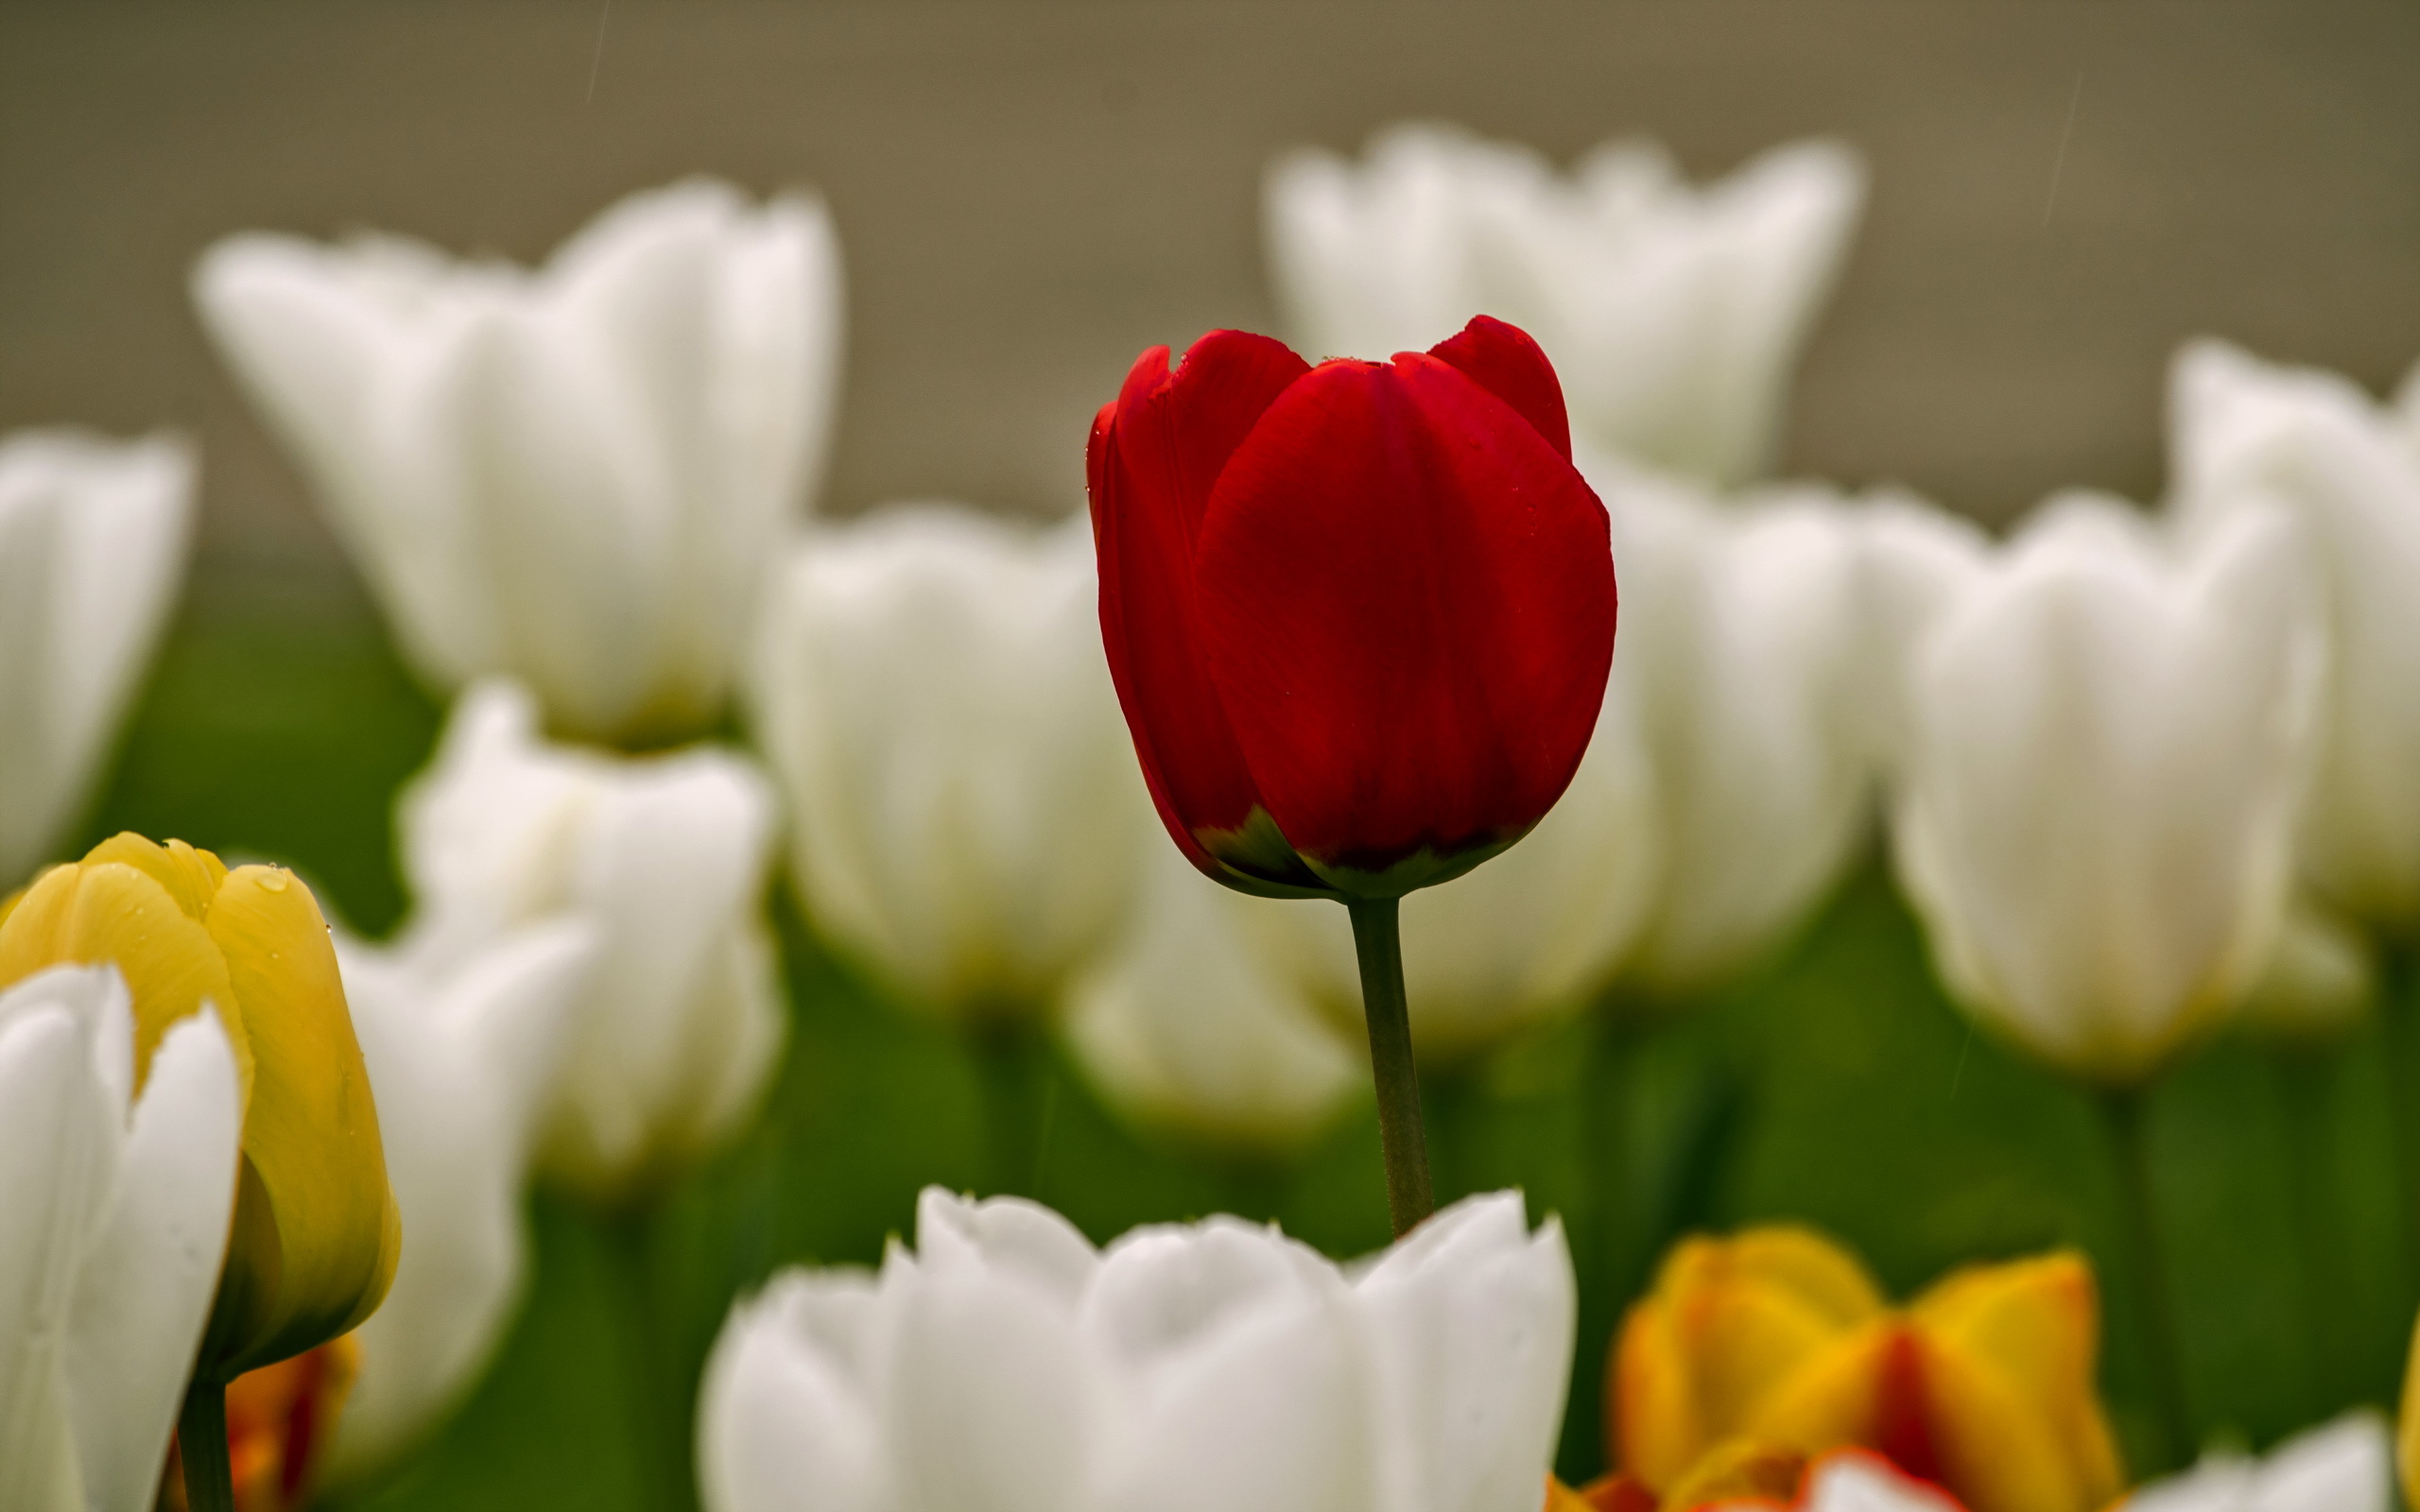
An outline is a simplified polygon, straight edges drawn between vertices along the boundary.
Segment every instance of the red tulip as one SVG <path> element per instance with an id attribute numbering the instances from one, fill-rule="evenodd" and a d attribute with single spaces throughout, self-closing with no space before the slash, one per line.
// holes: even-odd
<path id="1" fill-rule="evenodd" d="M 1540 349 L 1519 330 L 1483 316 L 1429 352 L 1310 366 L 1273 339 L 1227 330 L 1203 336 L 1171 373 L 1166 347 L 1147 351 L 1093 427 L 1088 458 L 1107 657 L 1150 790 L 1172 837 L 1204 873 L 1248 892 L 1385 899 L 1456 876 L 1518 840 L 1560 797 L 1583 753 L 1606 689 L 1617 605 L 1605 509 L 1573 466 L 1561 387 Z"/>

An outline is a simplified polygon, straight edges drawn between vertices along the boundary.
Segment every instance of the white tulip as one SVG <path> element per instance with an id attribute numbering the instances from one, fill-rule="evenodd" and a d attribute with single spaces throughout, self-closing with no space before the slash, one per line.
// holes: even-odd
<path id="1" fill-rule="evenodd" d="M 150 1512 L 216 1288 L 234 1205 L 243 1103 L 234 1054 L 215 1012 L 206 1009 L 173 1025 L 141 1067 L 128 988 L 112 967 L 59 967 L 0 990 L 0 1507 L 12 1512 Z"/>
<path id="2" fill-rule="evenodd" d="M 2296 512 L 2325 583 L 2331 650 L 2315 771 L 2303 833 L 2305 865 L 2333 902 L 2357 916 L 2408 932 L 2420 930 L 2420 380 L 2409 385 L 2399 411 L 2377 405 L 2353 385 L 2327 372 L 2271 367 L 2219 342 L 2200 342 L 2182 350 L 2173 368 L 2170 397 L 2176 503 L 2188 518 L 2204 519 L 2278 502 Z"/>
<path id="3" fill-rule="evenodd" d="M 1691 188 L 1661 147 L 1634 141 L 1601 145 L 1564 178 L 1529 148 L 1482 141 L 1452 127 L 1409 125 L 1380 134 L 1361 166 L 1319 151 L 1296 151 L 1270 166 L 1264 198 L 1269 260 L 1300 344 L 1310 354 L 1383 358 L 1399 350 L 1426 350 L 1483 312 L 1525 328 L 1554 361 L 1578 438 L 1649 465 L 1723 484 L 1760 475 L 1774 455 L 1791 370 L 1841 261 L 1864 197 L 1864 167 L 1848 147 L 1815 140 L 1775 148 L 1706 189 Z"/>
<path id="4" fill-rule="evenodd" d="M 2324 650 L 2292 523 L 2277 510 L 2240 513 L 2188 548 L 2167 541 L 2121 501 L 2074 494 L 2054 501 L 1927 632 L 1910 658 L 1894 830 L 1901 881 L 1928 925 L 1943 977 L 1969 1009 L 2058 1065 L 2119 1083 L 2143 1075 L 2195 1027 L 2237 1000 L 2269 959 L 2290 897 L 2292 826 Z"/>
<path id="5" fill-rule="evenodd" d="M 1824 898 L 1865 839 L 1872 804 L 1874 718 L 1865 691 L 1864 622 L 1858 610 L 1859 551 L 1853 513 L 1828 492 L 1802 488 L 1757 490 L 1726 504 L 1679 484 L 1599 464 L 1590 469 L 1612 516 L 1624 608 L 1615 663 L 1634 680 L 1662 826 L 1662 876 L 1642 936 L 1629 954 L 1627 975 L 1650 993 L 1683 994 L 1703 988 L 1770 951 Z"/>
<path id="6" fill-rule="evenodd" d="M 1298 914 L 1341 914 L 1341 910 L 1248 897 L 1203 877 L 1172 844 L 1150 845 L 1139 905 L 1122 936 L 1077 976 L 1066 994 L 1067 1033 L 1077 1055 L 1112 1103 L 1139 1121 L 1178 1128 L 1219 1145 L 1280 1150 L 1298 1147 L 1328 1124 L 1369 1082 L 1367 1051 L 1358 1030 L 1341 1035 L 1264 943 L 1264 929 Z"/>
<path id="7" fill-rule="evenodd" d="M 794 524 L 821 470 L 838 382 L 842 300 L 837 239 L 819 199 L 786 194 L 758 208 L 723 183 L 692 180 L 625 199 L 564 245 L 543 270 L 453 259 L 427 245 L 382 235 L 334 246 L 251 232 L 217 243 L 195 269 L 194 295 L 218 346 L 303 469 L 420 673 L 446 691 L 485 674 L 511 674 L 538 691 L 555 726 L 594 737 L 687 730 L 712 719 L 724 702 L 769 558 Z"/>
<path id="8" fill-rule="evenodd" d="M 700 1399 L 699 1465 L 708 1512 L 1124 1512 L 1145 1506 L 1167 1512 L 1535 1512 L 1561 1416 L 1573 1329 L 1573 1277 L 1558 1224 L 1530 1232 L 1516 1194 L 1473 1197 L 1442 1212 L 1378 1258 L 1342 1269 L 1274 1231 L 1229 1219 L 1136 1229 L 1100 1252 L 1055 1213 L 1011 1198 L 973 1204 L 929 1189 L 920 1201 L 917 1253 L 894 1246 L 878 1275 L 792 1271 L 735 1309 L 709 1363 Z"/>
<path id="9" fill-rule="evenodd" d="M 702 748 L 651 758 L 624 758 L 540 740 L 533 701 L 514 684 L 478 683 L 459 700 L 433 766 L 409 788 L 401 806 L 402 849 L 417 913 L 396 947 L 431 980 L 466 969 L 513 931 L 556 920 L 586 923 L 597 944 L 573 997 L 568 1037 L 539 1157 L 544 1173 L 594 1195 L 612 1197 L 640 1188 L 715 1144 L 751 1112 L 778 1057 L 786 1021 L 760 902 L 774 821 L 770 793 L 753 765 L 727 752 Z"/>
<path id="10" fill-rule="evenodd" d="M 2260 1459 L 2225 1452 L 2207 1455 L 2192 1469 L 2146 1486 L 2122 1503 L 2123 1512 L 2392 1512 L 2393 1461 L 2389 1427 L 2375 1412 L 2358 1411 L 2288 1439 Z"/>
<path id="11" fill-rule="evenodd" d="M 920 505 L 815 532 L 782 573 L 768 608 L 750 691 L 753 727 L 789 805 L 793 873 L 815 925 L 926 1007 L 964 1020 L 1032 1014 L 1053 1002 L 1070 971 L 1110 937 L 1132 893 L 1144 840 L 1158 840 L 1100 644 L 1093 546 L 1085 515 L 1039 532 L 957 507 Z"/>
<path id="12" fill-rule="evenodd" d="M 1665 821 L 1630 672 L 1634 642 L 1617 644 L 1614 678 L 1588 748 L 1567 790 L 1519 844 L 1463 877 L 1405 896 L 1401 905 L 1403 959 L 1414 1044 L 1424 1064 L 1445 1064 L 1481 1053 L 1523 1031 L 1583 1006 L 1627 959 L 1651 921 L 1667 873 Z M 1288 976 L 1303 983 L 1337 1028 L 1359 1047 L 1365 1031 L 1357 965 L 1349 921 L 1340 908 L 1267 902 L 1248 912 Z"/>
<path id="13" fill-rule="evenodd" d="M 0 441 L 0 891 L 12 886 L 50 855 L 84 803 L 166 617 L 184 563 L 196 468 L 190 448 L 169 436 L 121 443 L 73 431 L 22 432 Z"/>
<path id="14" fill-rule="evenodd" d="M 576 993 L 594 969 L 600 940 L 593 922 L 573 917 L 519 929 L 459 963 L 423 967 L 406 953 L 338 940 L 345 992 L 375 1094 L 388 1173 L 406 1237 L 387 1300 L 354 1334 L 362 1351 L 360 1374 L 347 1398 L 325 1471 L 330 1484 L 355 1482 L 389 1465 L 434 1428 L 477 1379 L 510 1316 L 524 1279 L 527 1244 L 522 1201 L 533 1147 L 561 1063 Z"/>

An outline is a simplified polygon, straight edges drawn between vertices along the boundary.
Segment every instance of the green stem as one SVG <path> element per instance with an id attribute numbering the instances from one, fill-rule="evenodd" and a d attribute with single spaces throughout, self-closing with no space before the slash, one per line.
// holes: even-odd
<path id="1" fill-rule="evenodd" d="M 2121 1209 L 2135 1275 L 2141 1346 L 2150 1377 L 2157 1426 L 2162 1439 L 2154 1470 L 2173 1469 L 2192 1452 L 2194 1441 L 2178 1339 L 2168 1287 L 2168 1275 L 2153 1200 L 2145 1091 L 2141 1087 L 2107 1090 L 2100 1099 L 2121 1180 Z"/>
<path id="2" fill-rule="evenodd" d="M 2298 1045 L 2276 1049 L 2269 1058 L 2279 1098 L 2290 1165 L 2288 1185 L 2303 1275 L 2306 1325 L 2312 1347 L 2317 1391 L 2326 1400 L 2351 1400 L 2360 1394 L 2344 1387 L 2347 1371 L 2359 1351 L 2358 1341 L 2347 1336 L 2345 1307 L 2354 1290 L 2342 1261 L 2351 1245 L 2336 1197 L 2335 1164 L 2328 1136 L 2332 1103 L 2330 1067 L 2320 1050 Z"/>
<path id="3" fill-rule="evenodd" d="M 977 1030 L 974 1043 L 984 1129 L 990 1194 L 1013 1194 L 1040 1199 L 1050 1123 L 1055 1112 L 1056 1088 L 1047 1058 L 1047 1048 L 1026 1021 L 1003 1018 Z"/>
<path id="4" fill-rule="evenodd" d="M 1573 1217 L 1568 1233 L 1578 1285 L 1575 1364 L 1558 1463 L 1574 1484 L 1593 1478 L 1604 1465 L 1604 1363 L 1635 1275 L 1638 1227 L 1631 1124 L 1633 1064 L 1639 1033 L 1634 1005 L 1611 997 L 1593 1007 L 1587 1022 L 1578 1116 L 1584 1206 Z"/>
<path id="5" fill-rule="evenodd" d="M 1387 1177 L 1390 1211 L 1395 1234 L 1402 1236 L 1429 1215 L 1434 1208 L 1422 1121 L 1422 1108 L 1402 968 L 1397 899 L 1350 899 L 1345 902 L 1352 922 L 1362 988 Z"/>
<path id="6" fill-rule="evenodd" d="M 182 1408 L 178 1428 L 178 1444 L 190 1512 L 233 1512 L 234 1502 L 225 1409 L 225 1384 L 219 1382 L 197 1380 L 190 1384 Z"/>
<path id="7" fill-rule="evenodd" d="M 2420 1110 L 2408 1091 L 2420 1069 L 2420 1005 L 2412 1002 L 2416 963 L 2411 943 L 2389 937 L 2381 941 L 2378 983 L 2380 1027 L 2388 1066 L 2388 1091 L 2394 1175 L 2396 1178 L 2398 1228 L 2404 1252 L 2403 1279 L 2406 1299 L 2420 1292 Z"/>
<path id="8" fill-rule="evenodd" d="M 653 1273 L 649 1242 L 651 1209 L 642 1208 L 607 1215 L 602 1224 L 608 1265 L 629 1333 L 627 1426 L 648 1505 L 662 1512 L 673 1512 L 695 1505 L 688 1459 L 687 1414 L 682 1410 L 681 1384 L 684 1379 L 666 1333 L 670 1322 L 663 1314 Z"/>

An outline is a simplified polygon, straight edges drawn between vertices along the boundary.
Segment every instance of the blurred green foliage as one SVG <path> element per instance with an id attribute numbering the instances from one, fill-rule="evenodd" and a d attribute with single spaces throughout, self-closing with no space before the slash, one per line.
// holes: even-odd
<path id="1" fill-rule="evenodd" d="M 1576 1480 L 1601 1465 L 1599 1373 L 1619 1308 L 1678 1231 L 1789 1217 L 1846 1239 L 1901 1296 L 1960 1263 L 2069 1244 L 2091 1253 L 2104 1283 L 2104 1385 L 2135 1469 L 2152 1469 L 2141 1324 L 2145 1280 L 2123 1246 L 2116 1167 L 2090 1093 L 2009 1054 L 1954 1014 L 1930 976 L 1919 931 L 1876 864 L 1849 884 L 1782 958 L 1715 1000 L 1653 1019 L 1617 1002 L 1428 1087 L 1440 1197 L 1516 1183 L 1567 1221 L 1583 1279 L 1582 1332 L 1561 1469 Z M 664 1508 L 694 1504 L 688 1458 L 698 1372 L 730 1301 L 785 1263 L 877 1263 L 887 1236 L 908 1233 L 924 1184 L 1036 1194 L 1102 1241 L 1136 1224 L 1226 1211 L 1270 1218 L 1334 1255 L 1362 1254 L 1388 1239 L 1374 1119 L 1364 1108 L 1291 1166 L 1224 1160 L 1125 1129 L 1046 1043 L 972 1041 L 907 1015 L 818 945 L 776 891 L 795 1016 L 789 1055 L 762 1119 L 735 1146 L 643 1212 L 600 1215 L 543 1193 L 532 1199 L 533 1263 L 526 1307 L 488 1377 L 421 1456 L 384 1485 L 344 1501 L 349 1512 Z M 2263 1444 L 2356 1401 L 2393 1403 L 2416 1300 L 2413 1215 L 2394 1159 L 2391 1095 L 2420 1073 L 2376 1024 L 2333 1047 L 2280 1049 L 2225 1036 L 2156 1087 L 2149 1111 L 2159 1229 L 2193 1418 L 2203 1437 Z M 295 865 L 353 927 L 379 934 L 405 911 L 390 836 L 394 792 L 429 754 L 441 713 L 407 679 L 366 610 L 205 601 L 186 610 L 161 660 L 89 833 L 130 828 Z"/>

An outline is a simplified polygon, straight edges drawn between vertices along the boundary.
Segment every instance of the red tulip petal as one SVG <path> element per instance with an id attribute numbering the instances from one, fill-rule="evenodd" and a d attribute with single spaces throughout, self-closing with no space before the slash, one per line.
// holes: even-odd
<path id="1" fill-rule="evenodd" d="M 1544 352 L 1525 331 L 1483 314 L 1473 318 L 1461 333 L 1431 349 L 1429 354 L 1459 370 L 1523 416 L 1561 455 L 1568 461 L 1572 455 L 1567 411 L 1559 380 Z"/>
<path id="2" fill-rule="evenodd" d="M 1198 867 L 1219 876 L 1201 832 L 1243 832 L 1261 800 L 1199 653 L 1194 601 L 1194 541 L 1210 491 L 1229 455 L 1278 393 L 1308 369 L 1281 344 L 1238 333 L 1215 333 L 1196 344 L 1172 378 L 1165 347 L 1147 352 L 1132 370 L 1117 403 L 1097 421 L 1088 454 L 1104 640 L 1115 686 L 1156 805 L 1171 834 Z"/>
<path id="3" fill-rule="evenodd" d="M 1215 490 L 1195 558 L 1205 659 L 1264 802 L 1293 846 L 1322 867 L 1374 873 L 1420 855 L 1448 857 L 1511 842 L 1539 818 L 1564 791 L 1593 730 L 1610 666 L 1616 604 L 1605 511 L 1586 484 L 1526 417 L 1442 360 L 1407 353 L 1391 365 L 1327 363 L 1285 391 L 1236 452 Z"/>

